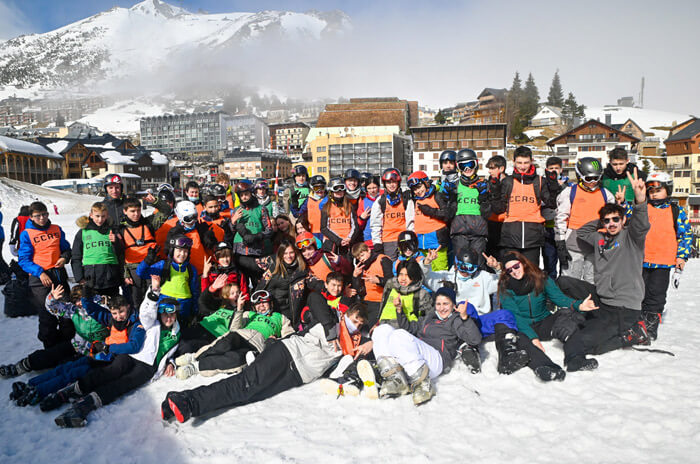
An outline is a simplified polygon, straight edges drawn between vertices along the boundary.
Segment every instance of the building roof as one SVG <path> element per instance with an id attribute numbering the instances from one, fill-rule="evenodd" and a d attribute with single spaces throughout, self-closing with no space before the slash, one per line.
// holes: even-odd
<path id="1" fill-rule="evenodd" d="M 24 154 L 39 156 L 51 159 L 58 159 L 63 160 L 63 158 L 60 154 L 52 152 L 52 151 L 39 144 L 3 136 L 0 136 L 0 150 L 5 151 Z"/>
<path id="2" fill-rule="evenodd" d="M 546 104 L 542 104 L 538 110 L 538 114 L 542 109 L 546 108 L 550 110 L 552 112 L 557 116 L 561 118 L 563 116 L 560 108 L 552 105 Z M 533 119 L 537 119 L 534 116 Z"/>
<path id="3" fill-rule="evenodd" d="M 696 118 L 693 122 L 681 130 L 674 134 L 665 140 L 665 143 L 670 142 L 690 139 L 700 133 L 700 119 Z"/>
<path id="4" fill-rule="evenodd" d="M 450 130 L 468 128 L 491 129 L 505 129 L 507 125 L 504 123 L 491 123 L 489 124 L 459 124 L 447 125 L 449 124 L 441 125 L 413 126 L 410 128 L 412 133 L 421 132 L 425 132 L 433 130 Z"/>
<path id="5" fill-rule="evenodd" d="M 632 142 L 635 143 L 641 141 L 638 138 L 614 128 L 594 119 L 592 119 L 585 122 L 565 133 L 551 139 L 546 142 L 548 146 L 553 146 L 561 140 L 565 143 L 568 136 L 576 132 L 581 128 L 590 124 L 593 123 L 609 130 L 616 133 L 621 136 L 631 139 Z M 591 142 L 595 142 L 593 139 Z"/>
<path id="6" fill-rule="evenodd" d="M 46 144 L 44 145 L 53 152 L 63 154 L 68 151 L 80 142 L 73 140 L 74 141 L 68 140 L 56 140 L 58 141 Z"/>
<path id="7" fill-rule="evenodd" d="M 478 98 L 482 98 L 481 97 L 489 94 L 494 96 L 498 98 L 504 98 L 506 94 L 507 90 L 508 89 L 502 88 L 503 89 L 490 88 L 486 88 L 479 94 Z"/>

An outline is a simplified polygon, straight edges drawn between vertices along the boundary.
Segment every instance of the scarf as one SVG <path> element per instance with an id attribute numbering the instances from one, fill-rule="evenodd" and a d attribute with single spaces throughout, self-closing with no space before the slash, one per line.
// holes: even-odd
<path id="1" fill-rule="evenodd" d="M 526 295 L 534 290 L 534 284 L 528 277 L 524 277 L 519 280 L 513 278 L 509 276 L 506 283 L 506 287 L 517 295 L 520 296 Z"/>

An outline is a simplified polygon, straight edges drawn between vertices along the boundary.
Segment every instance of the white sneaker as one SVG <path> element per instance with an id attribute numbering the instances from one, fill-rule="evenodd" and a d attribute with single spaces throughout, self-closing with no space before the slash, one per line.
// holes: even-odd
<path id="1" fill-rule="evenodd" d="M 344 355 L 340 359 L 336 368 L 330 373 L 329 378 L 332 379 L 337 379 L 343 376 L 344 371 L 348 368 L 353 361 L 353 357 L 350 355 Z"/>

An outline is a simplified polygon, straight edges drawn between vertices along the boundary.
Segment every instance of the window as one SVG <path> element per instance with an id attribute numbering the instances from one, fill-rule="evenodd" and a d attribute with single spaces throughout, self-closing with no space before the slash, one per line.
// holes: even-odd
<path id="1" fill-rule="evenodd" d="M 433 153 L 433 159 L 435 160 L 439 159 L 439 153 Z"/>
<path id="2" fill-rule="evenodd" d="M 317 158 L 317 162 L 326 162 L 327 158 L 326 156 L 318 156 Z"/>
<path id="3" fill-rule="evenodd" d="M 683 177 L 690 177 L 691 173 L 691 171 L 683 171 Z M 687 192 L 687 189 L 686 190 Z"/>
<path id="4" fill-rule="evenodd" d="M 423 160 L 424 158 L 424 153 L 419 153 L 419 160 Z"/>
<path id="5" fill-rule="evenodd" d="M 325 167 L 319 167 L 318 170 L 318 172 L 323 172 L 323 173 L 327 172 L 327 168 Z"/>
<path id="6" fill-rule="evenodd" d="M 418 166 L 418 169 L 422 171 L 426 171 L 427 169 L 427 165 L 422 164 Z"/>
<path id="7" fill-rule="evenodd" d="M 435 171 L 439 171 L 439 166 L 436 164 L 433 165 L 433 170 Z"/>

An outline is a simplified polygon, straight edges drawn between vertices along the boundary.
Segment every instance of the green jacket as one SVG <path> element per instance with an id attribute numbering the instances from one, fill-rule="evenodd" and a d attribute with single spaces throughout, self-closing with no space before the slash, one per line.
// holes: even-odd
<path id="1" fill-rule="evenodd" d="M 545 284 L 544 290 L 541 294 L 536 294 L 535 290 L 525 295 L 517 295 L 511 290 L 507 290 L 500 295 L 500 299 L 501 307 L 509 311 L 514 315 L 519 331 L 525 334 L 531 339 L 535 339 L 539 338 L 531 325 L 536 323 L 544 319 L 552 314 L 547 309 L 546 304 L 548 300 L 560 307 L 572 307 L 577 310 L 582 301 L 570 298 L 563 293 L 552 279 L 548 277 Z"/>

